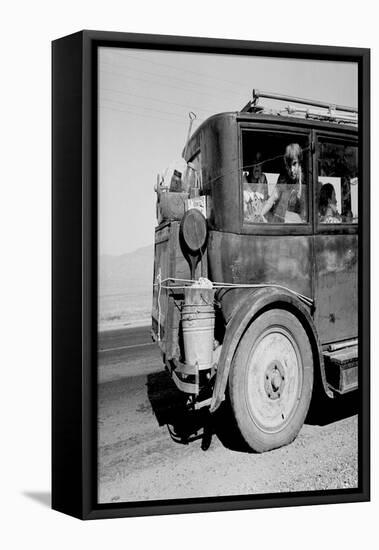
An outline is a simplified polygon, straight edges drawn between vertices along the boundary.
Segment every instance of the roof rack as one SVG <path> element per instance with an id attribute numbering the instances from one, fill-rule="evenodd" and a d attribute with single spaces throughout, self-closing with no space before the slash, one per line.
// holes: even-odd
<path id="1" fill-rule="evenodd" d="M 320 120 L 326 120 L 340 122 L 345 122 L 354 124 L 358 124 L 358 110 L 352 107 L 348 106 L 332 104 L 320 101 L 288 96 L 256 89 L 253 89 L 253 99 L 248 102 L 240 112 L 262 113 L 267 112 L 264 107 L 258 104 L 259 98 L 266 98 L 281 101 L 285 101 L 302 105 L 307 105 L 313 107 L 313 109 L 308 108 L 294 107 L 289 105 L 280 111 L 270 111 L 272 114 L 302 116 L 305 118 L 312 118 Z M 315 107 L 320 109 L 314 109 Z"/>

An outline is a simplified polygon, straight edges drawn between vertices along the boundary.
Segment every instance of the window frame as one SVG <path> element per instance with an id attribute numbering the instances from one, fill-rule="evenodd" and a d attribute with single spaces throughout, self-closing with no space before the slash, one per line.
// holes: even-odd
<path id="1" fill-rule="evenodd" d="M 329 141 L 339 144 L 344 145 L 344 144 L 356 146 L 358 154 L 358 164 L 357 169 L 359 178 L 360 171 L 359 160 L 359 142 L 358 137 L 351 134 L 317 129 L 313 131 L 314 152 L 313 159 L 313 208 L 314 230 L 315 234 L 358 234 L 358 229 L 360 220 L 358 215 L 358 223 L 320 223 L 318 213 L 319 200 L 318 191 L 318 180 L 319 176 L 318 171 L 318 161 L 320 153 L 320 140 Z M 360 207 L 358 204 L 358 211 L 360 211 Z M 357 202 L 361 202 L 359 198 Z"/>
<path id="2" fill-rule="evenodd" d="M 312 193 L 311 187 L 313 180 L 312 145 L 312 130 L 308 127 L 302 127 L 292 124 L 281 124 L 266 122 L 264 123 L 243 121 L 238 123 L 238 152 L 240 164 L 240 168 L 238 176 L 238 193 L 241 233 L 245 234 L 268 235 L 308 235 L 313 233 L 313 222 Z M 308 176 L 307 180 L 308 194 L 308 221 L 304 223 L 282 223 L 284 224 L 259 223 L 249 222 L 244 219 L 243 202 L 243 132 L 250 131 L 258 133 L 272 133 L 303 138 L 308 139 L 308 145 L 310 149 L 308 156 Z"/>
<path id="3" fill-rule="evenodd" d="M 199 177 L 199 181 L 200 185 L 199 189 L 203 191 L 203 183 L 202 164 L 202 158 L 201 149 L 199 146 L 187 162 L 187 167 L 189 163 L 193 163 L 194 159 L 200 158 L 199 159 L 199 171 L 198 169 Z"/>

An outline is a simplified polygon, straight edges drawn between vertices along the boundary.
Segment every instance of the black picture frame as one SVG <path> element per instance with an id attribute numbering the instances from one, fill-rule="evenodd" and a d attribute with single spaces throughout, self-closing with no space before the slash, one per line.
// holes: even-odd
<path id="1" fill-rule="evenodd" d="M 81 519 L 88 519 L 169 514 L 366 501 L 370 499 L 370 263 L 370 49 L 229 40 L 92 31 L 83 31 L 54 41 L 52 45 L 52 158 L 53 265 L 52 392 L 52 508 Z M 364 186 L 365 200 L 360 200 L 359 253 L 359 352 L 360 358 L 359 381 L 359 487 L 354 489 L 230 497 L 184 499 L 112 504 L 98 504 L 96 499 L 97 413 L 96 395 L 97 341 L 97 91 L 97 51 L 102 46 L 245 55 L 258 55 L 304 59 L 351 61 L 358 63 L 359 107 L 360 173 Z"/>

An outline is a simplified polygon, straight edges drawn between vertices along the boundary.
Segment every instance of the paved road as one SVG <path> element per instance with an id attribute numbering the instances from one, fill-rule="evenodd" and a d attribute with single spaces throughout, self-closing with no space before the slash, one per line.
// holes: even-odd
<path id="1" fill-rule="evenodd" d="M 102 334 L 99 341 L 99 400 L 98 415 L 99 437 L 99 502 L 116 502 L 227 495 L 255 494 L 355 487 L 357 483 L 357 400 L 354 394 L 312 410 L 297 439 L 289 446 L 259 455 L 250 453 L 235 436 L 231 412 L 225 407 L 212 417 L 204 409 L 188 415 L 183 405 L 183 395 L 178 392 L 163 369 L 160 354 L 156 344 L 151 343 L 149 326 L 134 329 L 111 331 Z"/>
<path id="2" fill-rule="evenodd" d="M 150 334 L 150 326 L 144 326 L 142 327 L 136 327 L 128 329 L 120 329 L 105 331 L 99 334 L 99 350 L 105 352 L 110 352 L 113 350 L 121 350 L 129 348 L 132 346 L 144 346 L 153 344 Z"/>
<path id="3" fill-rule="evenodd" d="M 150 333 L 150 327 L 136 327 L 136 328 L 107 331 L 100 334 L 99 341 L 99 383 L 109 382 L 131 376 L 137 376 L 145 375 L 162 370 L 162 362 L 160 353 L 157 345 L 152 340 Z"/>

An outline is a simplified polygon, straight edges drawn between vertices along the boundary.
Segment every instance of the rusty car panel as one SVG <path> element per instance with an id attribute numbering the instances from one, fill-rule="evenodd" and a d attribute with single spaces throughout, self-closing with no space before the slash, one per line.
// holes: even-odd
<path id="1" fill-rule="evenodd" d="M 358 235 L 315 235 L 315 300 L 316 304 L 315 317 L 315 323 L 322 343 L 336 341 L 355 337 L 358 332 L 358 305 L 357 301 L 358 287 L 357 277 L 358 265 Z"/>

